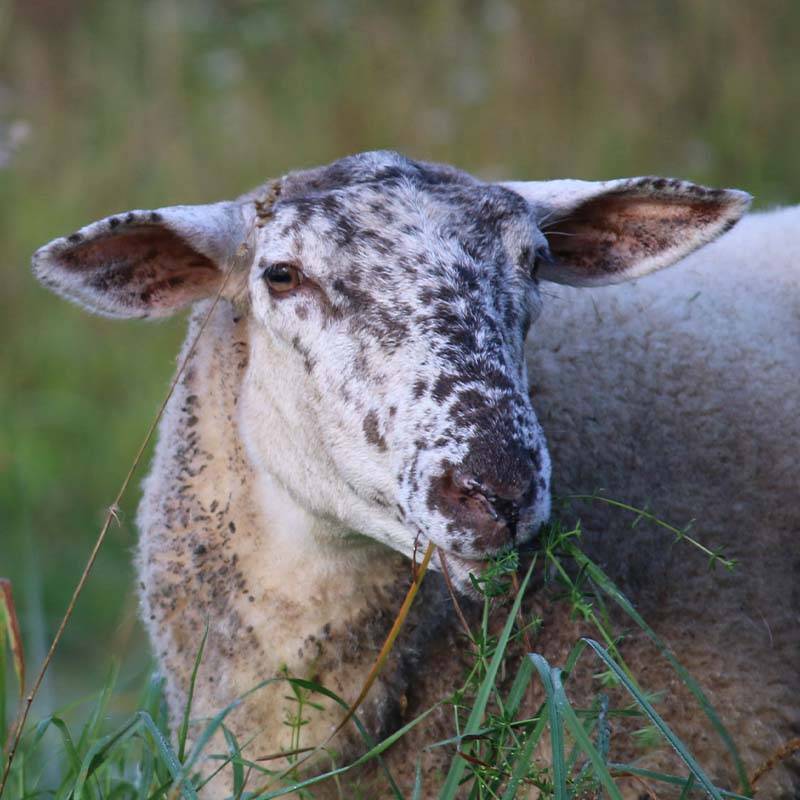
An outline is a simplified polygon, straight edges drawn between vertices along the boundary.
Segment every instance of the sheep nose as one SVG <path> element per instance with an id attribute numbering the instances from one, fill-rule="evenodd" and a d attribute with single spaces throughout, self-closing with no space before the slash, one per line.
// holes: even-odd
<path id="1" fill-rule="evenodd" d="M 469 472 L 455 468 L 445 475 L 442 484 L 443 498 L 456 525 L 472 535 L 471 548 L 478 555 L 490 554 L 515 543 L 521 514 L 530 503 L 535 493 L 535 484 L 528 475 L 512 484 L 495 484 L 485 478 L 480 478 Z"/>

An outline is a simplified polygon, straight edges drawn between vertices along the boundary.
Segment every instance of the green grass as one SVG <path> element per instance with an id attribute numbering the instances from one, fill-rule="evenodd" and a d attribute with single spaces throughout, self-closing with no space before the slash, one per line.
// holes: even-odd
<path id="1" fill-rule="evenodd" d="M 719 752 L 728 751 L 740 766 L 734 742 L 698 685 L 603 571 L 580 548 L 580 527 L 565 529 L 554 523 L 543 537 L 515 593 L 512 587 L 520 566 L 516 552 L 500 557 L 474 585 L 484 599 L 479 629 L 468 632 L 473 658 L 461 685 L 437 703 L 452 709 L 452 735 L 425 748 L 447 748 L 452 755 L 449 770 L 439 786 L 424 786 L 420 752 L 415 787 L 403 791 L 383 764 L 384 796 L 411 800 L 434 788 L 442 800 L 460 797 L 513 799 L 536 787 L 544 798 L 559 800 L 599 796 L 621 799 L 619 781 L 634 776 L 657 791 L 659 786 L 681 789 L 684 797 L 748 798 L 747 776 L 739 770 L 744 795 L 716 785 L 656 710 L 657 700 L 638 684 L 616 648 L 617 635 L 605 604 L 616 605 L 652 640 L 693 695 L 719 736 Z M 355 716 L 353 720 L 364 740 L 364 754 L 351 765 L 336 765 L 335 740 L 325 745 L 333 767 L 310 777 L 298 767 L 311 744 L 301 737 L 310 715 L 332 701 L 347 712 L 348 702 L 322 685 L 284 675 L 265 681 L 207 721 L 193 719 L 191 688 L 183 720 L 173 740 L 168 729 L 161 680 L 152 676 L 141 692 L 134 712 L 121 719 L 109 713 L 118 682 L 118 669 L 112 668 L 96 695 L 75 707 L 56 712 L 28 726 L 7 786 L 10 798 L 143 798 L 195 798 L 209 778 L 198 773 L 201 758 L 208 757 L 233 774 L 233 799 L 260 800 L 290 795 L 313 798 L 316 785 L 338 779 L 347 798 L 347 775 L 380 755 L 433 711 L 431 707 L 382 742 L 373 742 Z M 232 709 L 268 684 L 285 682 L 293 709 L 284 722 L 292 729 L 289 769 L 280 770 L 253 759 L 245 741 L 239 741 L 225 723 Z M 553 665 L 537 652 L 525 653 L 526 638 L 540 621 L 521 617 L 522 600 L 534 574 L 546 583 L 538 590 L 568 596 L 574 613 L 591 622 L 597 636 L 577 640 L 563 664 Z M 677 775 L 608 760 L 613 748 L 611 720 L 618 717 L 639 722 L 615 735 L 639 738 L 649 747 L 672 748 L 684 769 Z M 590 703 L 578 708 L 566 694 L 580 663 L 589 659 L 601 670 L 592 682 Z M 523 703 L 532 681 L 543 686 L 543 701 L 534 712 Z M 191 687 L 203 659 L 204 636 L 197 653 Z M 211 741 L 222 732 L 226 750 L 215 752 Z M 499 634 L 491 623 L 499 613 L 506 615 Z M 186 737 L 191 724 L 202 723 L 192 742 Z M 549 755 L 546 763 L 531 756 L 543 748 Z M 498 679 L 502 671 L 516 676 L 511 681 Z M 646 512 L 622 505 L 639 517 Z"/>

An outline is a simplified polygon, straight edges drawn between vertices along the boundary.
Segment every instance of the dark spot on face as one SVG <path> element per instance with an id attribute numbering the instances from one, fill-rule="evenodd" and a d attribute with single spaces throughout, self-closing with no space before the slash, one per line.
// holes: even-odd
<path id="1" fill-rule="evenodd" d="M 201 544 L 195 547 L 193 553 L 197 556 L 202 556 L 207 553 L 207 549 L 205 545 Z"/>
<path id="2" fill-rule="evenodd" d="M 109 227 L 113 229 L 119 226 L 120 222 L 120 220 L 116 217 L 113 217 L 109 218 L 108 223 Z"/>
<path id="3" fill-rule="evenodd" d="M 432 394 L 437 403 L 441 403 L 451 395 L 455 387 L 460 383 L 461 377 L 453 374 L 445 373 L 440 375 L 433 387 Z"/>
<path id="4" fill-rule="evenodd" d="M 337 217 L 333 229 L 333 236 L 337 244 L 341 247 L 346 247 L 352 243 L 357 234 L 357 228 L 346 216 L 342 215 Z"/>
<path id="5" fill-rule="evenodd" d="M 469 388 L 459 392 L 457 399 L 453 404 L 450 412 L 453 418 L 463 423 L 468 423 L 491 411 L 491 405 L 486 395 L 476 388 Z"/>
<path id="6" fill-rule="evenodd" d="M 340 278 L 336 278 L 333 282 L 332 286 L 334 290 L 348 300 L 351 306 L 353 311 L 365 310 L 371 300 L 369 295 L 348 284 Z"/>
<path id="7" fill-rule="evenodd" d="M 82 234 L 76 232 L 68 237 L 67 241 L 71 243 L 75 243 L 80 242 L 83 238 Z"/>
<path id="8" fill-rule="evenodd" d="M 233 521 L 229 521 L 228 526 L 228 528 L 231 533 L 235 533 L 236 531 L 236 527 L 234 522 Z"/>
<path id="9" fill-rule="evenodd" d="M 304 368 L 307 373 L 311 373 L 316 363 L 307 347 L 304 346 L 300 340 L 299 336 L 295 335 L 292 339 L 292 348 L 302 357 Z"/>
<path id="10" fill-rule="evenodd" d="M 156 223 L 160 223 L 162 220 L 162 215 L 159 213 L 154 211 L 150 213 L 149 218 L 151 222 Z"/>
<path id="11" fill-rule="evenodd" d="M 378 418 L 376 412 L 372 410 L 365 416 L 362 425 L 366 439 L 369 443 L 378 448 L 381 452 L 385 452 L 387 449 L 386 441 L 380 431 Z"/>

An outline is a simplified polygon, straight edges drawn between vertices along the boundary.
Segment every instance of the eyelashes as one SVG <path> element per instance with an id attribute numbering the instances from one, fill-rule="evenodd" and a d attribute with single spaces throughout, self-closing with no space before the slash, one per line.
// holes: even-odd
<path id="1" fill-rule="evenodd" d="M 304 276 L 301 270 L 296 264 L 289 262 L 277 262 L 267 267 L 263 274 L 263 279 L 267 285 L 272 295 L 286 295 L 297 289 L 303 282 Z"/>

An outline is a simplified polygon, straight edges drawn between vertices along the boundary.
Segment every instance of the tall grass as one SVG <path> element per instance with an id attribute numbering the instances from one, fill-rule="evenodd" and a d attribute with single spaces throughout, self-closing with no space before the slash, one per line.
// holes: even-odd
<path id="1" fill-rule="evenodd" d="M 182 722 L 173 739 L 168 728 L 161 680 L 155 676 L 146 681 L 134 713 L 110 728 L 106 719 L 119 672 L 112 667 L 102 687 L 86 702 L 82 722 L 69 724 L 67 709 L 47 716 L 27 728 L 8 784 L 9 798 L 168 798 L 179 796 L 192 800 L 217 771 L 229 769 L 234 800 L 265 800 L 289 795 L 313 798 L 320 783 L 339 780 L 340 797 L 350 797 L 347 781 L 360 767 L 376 759 L 439 706 L 451 708 L 452 732 L 446 739 L 430 742 L 424 750 L 444 748 L 451 754 L 449 771 L 437 787 L 423 783 L 424 751 L 418 754 L 415 785 L 401 788 L 383 764 L 384 796 L 413 799 L 435 791 L 442 800 L 464 797 L 513 799 L 537 790 L 542 798 L 622 797 L 620 783 L 636 781 L 656 798 L 665 787 L 682 792 L 681 797 L 746 798 L 752 795 L 732 739 L 700 688 L 599 566 L 582 552 L 580 527 L 566 529 L 554 523 L 546 532 L 517 584 L 520 554 L 510 553 L 495 559 L 482 577 L 472 579 L 484 602 L 478 629 L 466 631 L 473 656 L 460 686 L 380 743 L 371 740 L 346 700 L 317 683 L 283 674 L 262 683 L 208 720 L 193 720 L 191 689 Z M 655 698 L 639 685 L 622 658 L 605 603 L 616 605 L 655 642 L 719 734 L 719 748 L 729 750 L 740 769 L 740 791 L 717 786 L 659 714 Z M 285 682 L 295 710 L 285 721 L 292 729 L 292 747 L 286 754 L 290 768 L 277 769 L 253 753 L 225 724 L 231 712 L 268 684 Z M 522 615 L 523 602 L 534 575 L 546 590 L 568 596 L 573 612 L 590 621 L 597 635 L 577 640 L 562 665 L 554 665 L 527 644 L 541 621 Z M 300 734 L 309 716 L 333 701 L 362 735 L 364 754 L 352 764 L 337 764 L 335 741 L 307 744 Z M 648 731 L 649 746 L 671 748 L 684 768 L 678 773 L 661 772 L 611 760 L 616 735 L 636 737 L 627 725 L 618 735 L 611 723 L 617 716 L 639 722 L 638 731 Z M 576 679 L 578 663 L 592 658 L 605 679 L 587 695 L 585 686 L 575 693 L 590 700 L 578 707 L 566 693 Z M 334 766 L 320 774 L 306 774 L 301 766 L 310 745 L 322 745 Z M 535 683 L 543 700 L 533 709 L 527 701 Z M 205 636 L 197 654 L 192 685 L 202 662 Z M 197 732 L 189 742 L 189 724 Z M 501 681 L 502 672 L 516 677 Z M 502 613 L 499 634 L 495 624 Z"/>

